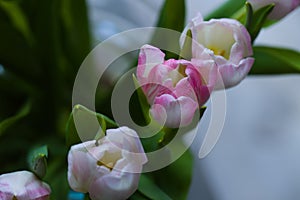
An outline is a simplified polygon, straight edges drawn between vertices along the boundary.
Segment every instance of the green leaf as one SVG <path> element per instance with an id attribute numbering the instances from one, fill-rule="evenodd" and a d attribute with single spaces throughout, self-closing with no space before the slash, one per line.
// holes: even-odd
<path id="1" fill-rule="evenodd" d="M 133 195 L 129 197 L 129 200 L 152 200 L 148 197 L 147 197 L 138 190 L 133 194 Z"/>
<path id="2" fill-rule="evenodd" d="M 154 176 L 154 181 L 160 189 L 164 191 L 171 199 L 182 200 L 188 199 L 187 198 L 192 178 L 193 164 L 193 159 L 192 155 L 188 149 L 181 157 L 170 165 L 160 170 L 159 170 L 150 174 Z"/>
<path id="3" fill-rule="evenodd" d="M 206 110 L 207 107 L 206 106 L 202 106 L 199 111 L 198 109 L 197 109 L 193 117 L 193 119 L 191 123 L 187 126 L 183 127 L 180 127 L 181 131 L 181 132 L 186 133 L 190 131 L 196 127 L 201 119 Z M 164 127 L 162 133 L 161 133 L 163 136 L 161 142 L 162 145 L 165 145 L 169 143 L 174 137 L 178 132 L 178 128 L 172 128 Z"/>
<path id="4" fill-rule="evenodd" d="M 47 165 L 48 149 L 46 145 L 31 150 L 28 156 L 28 162 L 30 170 L 34 173 L 41 179 L 46 175 L 47 169 Z"/>
<path id="5" fill-rule="evenodd" d="M 245 2 L 245 0 L 228 0 L 219 7 L 205 17 L 205 20 L 208 20 L 214 18 L 228 18 L 232 16 L 237 12 L 244 6 Z"/>
<path id="6" fill-rule="evenodd" d="M 144 174 L 141 174 L 138 188 L 138 192 L 139 192 L 145 196 L 146 197 L 148 197 L 144 199 L 167 200 L 171 200 L 171 198 L 155 184 L 151 179 L 151 178 Z"/>
<path id="7" fill-rule="evenodd" d="M 67 178 L 67 173 L 66 156 L 57 155 L 50 157 L 53 159 L 49 160 L 47 174 L 43 181 L 47 182 L 50 186 L 52 191 L 51 194 L 51 199 L 56 200 L 62 199 L 67 199 L 68 193 L 70 189 Z"/>
<path id="8" fill-rule="evenodd" d="M 158 27 L 164 28 L 171 29 L 175 31 L 182 32 L 183 28 L 184 28 L 185 18 L 185 0 L 165 0 L 164 4 L 160 12 L 160 15 L 158 19 L 157 26 Z M 156 31 L 158 32 L 155 32 L 152 38 L 152 45 L 155 46 L 162 46 L 166 47 L 165 49 L 179 50 L 177 51 L 178 53 L 180 48 L 179 45 L 179 40 L 180 34 L 177 35 L 179 36 L 175 36 L 175 34 L 170 37 L 170 35 L 166 32 Z M 179 56 L 175 54 L 170 52 L 165 52 L 166 54 L 166 59 L 171 58 L 175 58 Z"/>
<path id="9" fill-rule="evenodd" d="M 5 66 L 5 71 L 12 72 L 21 77 L 27 81 L 31 83 L 36 79 L 35 77 L 39 70 L 37 66 L 36 59 L 33 52 L 32 47 L 28 42 L 24 35 L 16 26 L 7 12 L 1 5 L 0 8 L 0 51 L 0 63 Z"/>
<path id="10" fill-rule="evenodd" d="M 75 105 L 68 121 L 66 131 L 66 140 L 67 146 L 70 146 L 74 144 L 78 143 L 82 141 L 89 140 L 98 139 L 104 136 L 106 129 L 111 128 L 117 128 L 118 126 L 114 121 L 103 115 L 90 110 L 87 108 L 81 105 Z M 96 126 L 96 124 L 92 123 L 96 118 L 100 126 L 101 130 L 98 130 L 99 126 Z M 77 121 L 77 126 L 75 126 L 74 117 Z M 78 132 L 80 132 L 80 137 L 78 133 Z"/>
<path id="11" fill-rule="evenodd" d="M 185 21 L 185 1 L 183 0 L 165 0 L 165 2 L 160 12 L 160 14 L 159 19 L 157 23 L 157 27 L 167 28 L 181 32 L 183 30 Z"/>
<path id="12" fill-rule="evenodd" d="M 64 45 L 68 59 L 73 63 L 71 64 L 79 67 L 85 57 L 86 57 L 90 50 L 90 34 L 89 29 L 87 9 L 86 0 L 75 0 L 77 1 L 69 0 L 62 0 L 60 8 L 61 8 L 62 23 L 63 27 L 63 38 L 62 42 L 66 45 Z"/>
<path id="13" fill-rule="evenodd" d="M 187 59 L 185 60 L 190 60 L 192 57 L 192 33 L 190 29 L 189 29 L 186 34 L 186 37 L 182 48 L 180 52 L 180 58 Z"/>
<path id="14" fill-rule="evenodd" d="M 270 4 L 270 5 L 265 6 L 254 12 L 250 20 L 247 21 L 246 27 L 251 37 L 252 41 L 253 43 L 260 31 L 264 26 L 268 16 L 271 12 L 273 9 L 275 5 L 274 4 Z M 245 4 L 247 5 L 248 13 L 252 11 L 252 8 L 250 4 L 249 3 Z"/>
<path id="15" fill-rule="evenodd" d="M 7 14 L 12 22 L 15 28 L 22 33 L 29 43 L 33 42 L 32 34 L 26 17 L 19 5 L 17 1 L 4 1 L 0 0 L 0 5 Z"/>
<path id="16" fill-rule="evenodd" d="M 300 73 L 300 52 L 289 49 L 270 47 L 260 46 L 256 46 L 253 48 L 254 52 L 255 63 L 250 72 L 250 74 L 277 74 L 296 73 Z"/>
<path id="17" fill-rule="evenodd" d="M 31 104 L 30 102 L 26 102 L 18 112 L 17 114 L 4 120 L 0 122 L 0 136 L 11 126 L 15 124 L 21 119 L 29 114 L 31 108 Z"/>
<path id="18" fill-rule="evenodd" d="M 147 125 L 151 120 L 149 113 L 150 106 L 144 93 L 135 75 L 133 73 L 133 80 L 136 90 L 132 97 L 132 99 L 132 100 L 130 103 L 130 110 L 133 110 L 135 113 L 133 113 L 131 112 L 133 118 L 136 122 L 137 123 L 141 125 Z M 133 107 L 135 108 L 134 110 L 131 108 Z M 138 117 L 139 121 L 136 120 Z M 135 97 L 137 98 L 133 99 Z"/>
<path id="19" fill-rule="evenodd" d="M 250 3 L 248 2 L 246 2 L 245 6 L 246 12 L 245 21 L 244 23 L 246 28 L 248 29 L 248 27 L 250 27 L 253 22 L 253 16 L 254 12 L 253 14 L 253 9 Z"/>

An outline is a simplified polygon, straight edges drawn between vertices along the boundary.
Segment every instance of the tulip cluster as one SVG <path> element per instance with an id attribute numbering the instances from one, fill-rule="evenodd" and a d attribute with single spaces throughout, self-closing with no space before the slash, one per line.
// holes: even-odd
<path id="1" fill-rule="evenodd" d="M 178 127 L 185 126 L 191 123 L 196 110 L 200 108 L 209 98 L 212 91 L 216 89 L 222 89 L 231 87 L 237 85 L 247 75 L 253 64 L 251 38 L 245 27 L 238 21 L 231 19 L 213 19 L 207 22 L 203 21 L 201 14 L 192 20 L 183 31 L 180 41 L 181 48 L 186 40 L 188 30 L 191 30 L 192 36 L 192 46 L 191 44 L 192 58 L 188 60 L 181 59 L 179 60 L 172 59 L 164 60 L 164 53 L 157 48 L 149 45 L 144 45 L 140 51 L 137 69 L 137 78 L 148 101 L 151 106 L 150 112 L 153 118 L 163 125 L 170 127 Z"/>

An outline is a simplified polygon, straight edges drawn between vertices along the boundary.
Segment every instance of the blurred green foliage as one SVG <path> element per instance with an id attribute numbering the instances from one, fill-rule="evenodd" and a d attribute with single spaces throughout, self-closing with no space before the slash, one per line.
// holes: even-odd
<path id="1" fill-rule="evenodd" d="M 48 144 L 49 152 L 48 172 L 46 179 L 50 184 L 53 191 L 57 189 L 52 199 L 66 199 L 66 193 L 68 189 L 66 182 L 66 173 L 67 167 L 66 163 L 65 128 L 66 122 L 71 111 L 71 97 L 74 78 L 81 63 L 90 50 L 90 34 L 85 0 L 78 0 L 74 1 L 68 0 L 12 0 L 8 1 L 0 0 L 0 64 L 5 69 L 0 75 L 0 137 L 0 161 L 1 165 L 0 174 L 21 169 L 28 169 L 26 158 L 31 147 L 37 145 Z M 59 183 L 56 188 L 55 182 Z"/>
<path id="2" fill-rule="evenodd" d="M 182 32 L 184 28 L 185 24 L 186 8 L 185 4 L 185 0 L 165 0 L 165 1 L 160 11 L 160 13 L 156 26 L 157 27 L 165 28 L 180 32 Z M 166 49 L 178 49 L 178 52 L 180 52 L 179 49 L 180 49 L 179 44 L 179 35 L 178 38 L 173 36 L 171 37 L 165 33 L 160 32 L 162 31 L 158 31 L 153 35 L 152 40 L 152 42 L 154 46 L 162 45 L 160 44 L 163 43 L 165 44 L 162 46 L 169 47 Z M 171 52 L 165 51 L 165 55 L 166 53 L 165 59 L 174 58 L 178 58 L 179 55 L 175 55 L 177 54 Z"/>

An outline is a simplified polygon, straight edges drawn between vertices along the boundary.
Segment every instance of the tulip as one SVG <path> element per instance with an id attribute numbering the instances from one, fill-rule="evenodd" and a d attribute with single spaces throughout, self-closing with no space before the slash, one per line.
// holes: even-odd
<path id="1" fill-rule="evenodd" d="M 271 4 L 275 4 L 275 6 L 273 10 L 268 17 L 269 19 L 274 20 L 279 20 L 288 14 L 295 9 L 300 5 L 300 0 L 248 0 L 248 1 L 252 6 L 254 10 L 258 10 L 258 9 L 268 5 Z"/>
<path id="2" fill-rule="evenodd" d="M 250 70 L 254 62 L 254 58 L 250 57 L 253 53 L 252 48 L 250 35 L 244 26 L 239 22 L 233 19 L 212 19 L 209 21 L 203 21 L 202 17 L 199 13 L 187 26 L 183 32 L 180 39 L 180 44 L 182 47 L 186 37 L 186 32 L 190 29 L 192 33 L 192 60 L 206 60 L 210 57 L 214 60 L 217 66 L 219 77 L 216 85 L 216 89 L 228 88 L 236 85 L 244 79 Z"/>
<path id="3" fill-rule="evenodd" d="M 17 171 L 19 172 L 15 172 L 4 174 L 3 173 L 0 177 L 0 199 L 3 200 L 16 200 L 14 199 L 21 200 L 45 200 L 49 199 L 49 196 L 51 192 L 50 186 L 41 181 L 32 173 L 28 171 Z"/>
<path id="4" fill-rule="evenodd" d="M 68 181 L 71 188 L 75 191 L 84 193 L 88 192 L 91 199 L 94 200 L 122 200 L 127 198 L 134 193 L 138 186 L 139 179 L 143 164 L 147 163 L 147 158 L 145 154 L 141 143 L 136 132 L 133 130 L 126 127 L 121 127 L 117 129 L 108 129 L 106 132 L 106 136 L 97 141 L 88 141 L 72 146 L 68 155 Z"/>
<path id="5" fill-rule="evenodd" d="M 137 69 L 137 78 L 146 97 L 151 106 L 150 113 L 154 119 L 160 123 L 173 128 L 187 125 L 191 123 L 196 110 L 204 104 L 208 99 L 216 81 L 216 69 L 214 61 L 210 60 L 200 61 L 195 60 L 191 61 L 170 59 L 165 61 L 164 59 L 165 55 L 160 49 L 149 45 L 144 45 L 140 51 Z"/>

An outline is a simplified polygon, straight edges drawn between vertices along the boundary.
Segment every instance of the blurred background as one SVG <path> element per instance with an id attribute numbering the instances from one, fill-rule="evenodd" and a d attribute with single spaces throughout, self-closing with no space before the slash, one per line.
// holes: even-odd
<path id="1" fill-rule="evenodd" d="M 27 166 L 26 157 L 32 145 L 48 144 L 50 157 L 57 159 L 50 163 L 46 179 L 52 185 L 58 185 L 53 190 L 56 196 L 64 195 L 66 191 L 66 168 L 65 125 L 72 108 L 71 98 L 73 84 L 78 68 L 89 51 L 100 42 L 115 34 L 138 27 L 156 26 L 164 0 L 148 1 L 106 0 L 76 0 L 47 0 L 43 1 L 33 0 L 23 0 L 5 1 L 1 0 L 0 5 L 0 99 L 0 161 L 1 165 L 0 174 L 21 169 Z M 191 147 L 194 157 L 193 177 L 188 199 L 227 200 L 292 200 L 300 198 L 300 161 L 299 157 L 300 147 L 300 94 L 297 87 L 300 83 L 299 75 L 257 76 L 251 75 L 239 85 L 226 91 L 227 113 L 223 131 L 219 141 L 211 153 L 204 159 L 198 159 L 198 154 L 206 128 L 209 123 L 209 114 L 205 115 L 200 124 L 199 135 Z M 300 51 L 300 8 L 273 26 L 262 31 L 257 39 L 256 44 L 287 47 Z M 205 16 L 226 0 L 186 0 L 186 23 L 199 11 Z M 103 104 L 108 98 L 109 88 L 113 81 L 106 80 L 107 91 L 103 91 L 98 95 L 96 109 L 110 116 L 109 106 Z M 116 61 L 115 65 L 130 66 L 135 55 L 131 55 Z M 126 67 L 121 70 L 109 72 L 107 76 L 117 78 Z M 119 41 L 115 45 L 121 47 L 131 41 Z"/>

